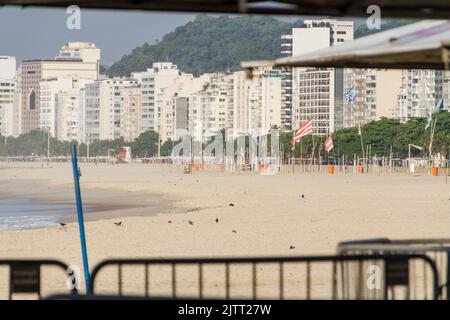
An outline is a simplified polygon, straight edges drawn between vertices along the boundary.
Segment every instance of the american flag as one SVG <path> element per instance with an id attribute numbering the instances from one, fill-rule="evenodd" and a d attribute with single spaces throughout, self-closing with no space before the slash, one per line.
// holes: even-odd
<path id="1" fill-rule="evenodd" d="M 303 123 L 298 129 L 294 135 L 294 136 L 291 142 L 293 149 L 294 147 L 296 142 L 298 142 L 302 137 L 312 133 L 312 119 L 310 119 Z"/>
<path id="2" fill-rule="evenodd" d="M 330 152 L 334 147 L 333 141 L 331 136 L 329 136 L 325 142 L 325 150 L 326 152 Z"/>
<path id="3" fill-rule="evenodd" d="M 355 93 L 353 85 L 347 92 L 348 93 L 345 93 L 344 97 L 347 103 L 353 102 L 355 97 Z"/>

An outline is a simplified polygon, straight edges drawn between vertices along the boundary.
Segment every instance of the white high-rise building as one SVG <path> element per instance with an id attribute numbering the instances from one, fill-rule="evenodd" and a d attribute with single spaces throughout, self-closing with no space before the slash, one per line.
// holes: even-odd
<path id="1" fill-rule="evenodd" d="M 183 129 L 188 130 L 189 124 L 189 117 L 190 99 L 191 95 L 202 90 L 210 79 L 209 75 L 203 75 L 199 77 L 195 77 L 191 74 L 182 74 L 173 80 L 171 84 L 162 90 L 161 94 L 157 98 L 162 109 L 160 121 L 161 124 L 160 139 L 165 142 L 167 139 L 176 140 L 180 138 L 177 134 L 177 129 Z"/>
<path id="2" fill-rule="evenodd" d="M 189 109 L 189 123 L 189 129 L 196 139 L 207 138 L 215 134 L 219 131 L 226 128 L 229 123 L 227 114 L 232 111 L 232 103 L 230 94 L 230 90 L 232 90 L 232 79 L 230 75 L 219 73 L 212 75 L 209 83 L 204 86 L 204 89 L 191 95 L 191 99 Z"/>
<path id="3" fill-rule="evenodd" d="M 142 130 L 144 131 L 153 130 L 159 132 L 161 125 L 160 121 L 161 113 L 161 100 L 158 100 L 158 95 L 162 94 L 163 90 L 168 87 L 173 80 L 180 75 L 180 71 L 178 70 L 177 66 L 170 62 L 158 62 L 153 63 L 152 67 L 141 73 L 133 73 L 131 77 L 141 80 L 142 100 L 141 113 L 142 111 Z"/>
<path id="4" fill-rule="evenodd" d="M 0 56 L 0 79 L 14 79 L 16 75 L 16 58 L 12 56 Z"/>
<path id="5" fill-rule="evenodd" d="M 121 127 L 120 123 L 121 119 L 121 88 L 137 85 L 138 81 L 134 80 L 116 79 L 108 79 L 94 82 L 86 85 L 85 122 L 85 126 L 86 142 L 90 143 L 99 140 L 113 140 L 121 137 Z"/>
<path id="6" fill-rule="evenodd" d="M 432 108 L 433 109 L 439 99 L 443 98 L 443 88 L 444 72 L 439 70 L 420 70 L 414 69 L 412 70 L 403 70 L 401 90 L 398 96 L 397 107 L 394 116 L 403 122 L 407 121 L 412 118 L 422 117 L 426 117 Z"/>
<path id="7" fill-rule="evenodd" d="M 244 72 L 235 72 L 233 75 L 233 130 L 237 133 L 252 130 L 259 134 L 267 134 L 271 128 L 281 128 L 281 105 L 282 107 L 281 94 L 282 90 L 281 83 L 281 74 L 279 70 L 264 69 L 259 71 L 260 75 L 251 80 L 246 78 Z"/>
<path id="8" fill-rule="evenodd" d="M 95 48 L 94 44 L 70 43 L 62 47 L 59 56 L 54 59 L 38 60 L 24 60 L 19 68 L 22 84 L 21 128 L 23 134 L 40 127 L 40 106 L 39 87 L 41 81 L 49 78 L 66 77 L 95 80 L 99 78 L 99 71 L 100 49 Z"/>
<path id="9" fill-rule="evenodd" d="M 85 114 L 85 88 L 77 88 L 75 89 L 71 89 L 65 92 L 59 93 L 57 96 L 57 108 L 56 121 L 57 125 L 56 130 L 56 138 L 61 141 L 77 141 L 81 143 L 85 142 L 84 122 Z"/>
<path id="10" fill-rule="evenodd" d="M 329 28 L 331 32 L 330 37 L 330 45 L 335 46 L 345 42 L 350 41 L 354 39 L 354 25 L 353 21 L 344 21 L 332 19 L 316 19 L 314 20 L 304 20 L 304 25 L 305 23 L 306 28 Z"/>
<path id="11" fill-rule="evenodd" d="M 316 27 L 312 28 L 293 28 L 290 35 L 282 35 L 282 51 L 281 53 L 283 57 L 294 56 L 303 54 L 328 47 L 330 46 L 331 32 L 330 27 Z M 298 76 L 298 72 L 302 69 L 286 67 L 282 69 L 282 71 L 284 77 L 282 81 L 282 102 L 283 104 L 281 113 L 282 125 L 282 129 L 287 130 L 291 130 L 297 127 L 297 124 L 293 122 L 295 114 L 294 116 L 293 96 L 295 88 L 294 77 Z"/>
<path id="12" fill-rule="evenodd" d="M 10 136 L 17 136 L 20 132 L 20 116 L 19 107 L 20 99 L 19 94 L 20 94 L 18 79 L 16 73 L 16 61 L 15 57 L 5 56 L 0 56 L 0 135 L 5 137 Z"/>
<path id="13" fill-rule="evenodd" d="M 257 134 L 267 134 L 271 128 L 280 128 L 281 124 L 281 75 L 279 70 L 263 69 L 258 71 L 260 75 L 252 79 L 247 79 L 244 71 L 239 71 L 228 74 L 212 74 L 203 89 L 192 94 L 189 98 L 188 126 L 191 133 L 198 139 L 205 139 L 215 134 L 222 129 L 233 129 L 234 136 L 252 131 Z"/>
<path id="14" fill-rule="evenodd" d="M 100 68 L 100 49 L 96 47 L 94 43 L 80 42 L 68 42 L 60 48 L 59 55 L 54 59 L 61 60 L 68 59 L 66 60 L 81 59 L 85 63 L 89 63 L 96 64 L 97 74 L 99 74 Z"/>
<path id="15" fill-rule="evenodd" d="M 443 77 L 443 84 L 442 89 L 444 109 L 450 112 L 450 73 L 449 71 L 445 71 Z"/>
<path id="16" fill-rule="evenodd" d="M 330 68 L 324 68 L 320 69 L 314 68 L 307 68 L 295 73 L 294 83 L 297 85 L 293 99 L 293 126 L 296 128 L 307 120 L 313 119 L 313 134 L 318 135 L 326 135 L 334 131 L 335 91 L 335 83 L 334 70 Z"/>
<path id="17" fill-rule="evenodd" d="M 40 129 L 48 133 L 53 137 L 56 137 L 57 117 L 57 106 L 58 94 L 67 92 L 73 88 L 72 78 L 68 77 L 57 77 L 46 79 L 40 82 L 39 94 L 40 102 L 40 114 L 39 118 L 40 122 Z"/>
<path id="18" fill-rule="evenodd" d="M 142 132 L 141 100 L 142 95 L 141 94 L 142 90 L 140 84 L 136 84 L 131 86 L 121 88 L 120 97 L 121 95 L 120 114 L 120 127 L 121 135 L 125 141 L 132 141 L 136 139 Z"/>
<path id="19" fill-rule="evenodd" d="M 368 69 L 344 69 L 344 90 L 347 91 L 354 88 L 354 101 L 344 101 L 343 110 L 343 119 L 342 128 L 355 127 L 359 125 L 363 125 L 374 120 L 378 120 L 382 117 L 392 117 L 397 105 L 397 98 L 400 93 L 402 82 L 402 70 Z"/>
<path id="20" fill-rule="evenodd" d="M 334 130 L 335 122 L 342 123 L 342 99 L 343 73 L 341 69 L 330 69 L 326 71 L 324 69 L 304 68 L 284 68 L 284 78 L 282 82 L 282 96 L 283 104 L 281 113 L 282 123 L 282 128 L 286 130 L 296 129 L 303 121 L 312 116 L 313 118 L 313 132 L 316 134 L 326 134 Z M 303 28 L 293 28 L 291 34 L 282 36 L 282 56 L 291 56 L 300 55 L 326 48 L 333 45 L 338 45 L 346 41 L 353 40 L 353 21 L 341 21 L 329 19 L 323 20 L 305 20 Z M 331 96 L 328 101 L 329 105 L 325 108 L 323 108 L 324 99 L 316 98 L 320 96 L 314 95 L 319 88 L 314 87 L 315 80 L 320 78 L 324 81 L 324 77 L 330 79 L 329 84 L 335 87 L 326 89 L 322 86 L 320 89 L 323 94 L 324 89 Z M 329 123 L 325 130 L 323 125 L 326 118 Z M 300 82 L 307 87 L 303 89 L 299 88 Z M 323 114 L 323 110 L 330 110 L 331 113 Z M 301 81 L 301 79 L 309 79 L 312 81 Z M 320 109 L 314 108 L 320 105 Z"/>

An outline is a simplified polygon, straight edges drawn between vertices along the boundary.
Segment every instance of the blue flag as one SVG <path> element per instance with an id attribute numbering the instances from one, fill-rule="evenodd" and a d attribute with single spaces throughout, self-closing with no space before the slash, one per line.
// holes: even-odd
<path id="1" fill-rule="evenodd" d="M 355 97 L 355 93 L 353 85 L 347 92 L 348 93 L 345 93 L 344 97 L 347 103 L 353 102 Z"/>
<path id="2" fill-rule="evenodd" d="M 443 108 L 443 99 L 440 99 L 437 103 L 435 107 L 430 111 L 426 120 L 425 132 L 427 130 L 431 122 L 432 115 L 436 112 Z"/>

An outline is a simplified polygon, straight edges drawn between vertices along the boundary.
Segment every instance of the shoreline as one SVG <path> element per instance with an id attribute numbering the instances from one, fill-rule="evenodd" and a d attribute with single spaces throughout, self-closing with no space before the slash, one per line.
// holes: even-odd
<path id="1" fill-rule="evenodd" d="M 152 216 L 169 213 L 183 213 L 188 212 L 188 208 L 178 207 L 175 204 L 183 199 L 173 197 L 168 194 L 158 193 L 138 192 L 127 192 L 105 188 L 104 189 L 84 187 L 82 186 L 82 196 L 85 222 L 118 219 L 132 217 Z M 37 183 L 33 180 L 28 180 L 24 179 L 19 181 L 9 180 L 3 180 L 1 184 L 8 184 L 7 190 L 0 186 L 0 200 L 26 199 L 41 204 L 48 204 L 52 205 L 59 204 L 68 206 L 73 208 L 73 214 L 57 216 L 54 222 L 58 224 L 62 222 L 68 224 L 77 222 L 77 212 L 73 186 L 65 185 L 59 185 L 52 190 L 50 180 L 41 180 L 37 184 L 42 185 L 47 185 L 47 192 L 36 192 L 24 191 L 28 185 Z M 6 229 L 0 230 L 0 232 L 17 231 L 23 231 L 41 229 L 55 228 L 59 225 L 50 225 L 34 228 L 12 229 Z M 30 214 L 35 214 L 43 210 L 33 210 Z"/>

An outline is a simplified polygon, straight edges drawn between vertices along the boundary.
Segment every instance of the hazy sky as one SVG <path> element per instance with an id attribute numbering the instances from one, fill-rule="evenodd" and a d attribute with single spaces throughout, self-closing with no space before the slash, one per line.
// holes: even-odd
<path id="1" fill-rule="evenodd" d="M 132 49 L 145 43 L 153 44 L 156 40 L 160 40 L 162 36 L 180 26 L 194 19 L 195 14 L 191 13 L 187 14 L 181 13 L 110 10 L 103 10 L 81 9 L 81 30 L 69 30 L 66 26 L 66 21 L 69 16 L 64 8 L 23 8 L 10 6 L 8 7 L 0 7 L 0 55 L 9 55 L 16 56 L 18 65 L 22 59 L 52 58 L 57 55 L 60 47 L 65 43 L 71 41 L 83 41 L 95 43 L 101 50 L 101 64 L 108 66 L 117 61 L 125 54 L 129 53 Z M 302 16 L 278 16 L 277 18 L 291 22 L 298 20 Z"/>
<path id="2" fill-rule="evenodd" d="M 68 15 L 64 9 L 46 9 L 30 8 L 22 9 L 18 7 L 0 7 L 0 55 L 9 55 L 16 56 L 18 65 L 22 59 L 43 58 L 51 58 L 57 55 L 59 48 L 68 41 L 83 41 L 95 43 L 97 47 L 101 48 L 102 59 L 101 64 L 110 65 L 137 46 L 147 42 L 151 44 L 160 39 L 165 34 L 193 19 L 195 14 L 171 13 L 166 13 L 105 10 L 95 10 L 81 9 L 81 30 L 70 30 L 66 28 L 66 22 Z"/>

